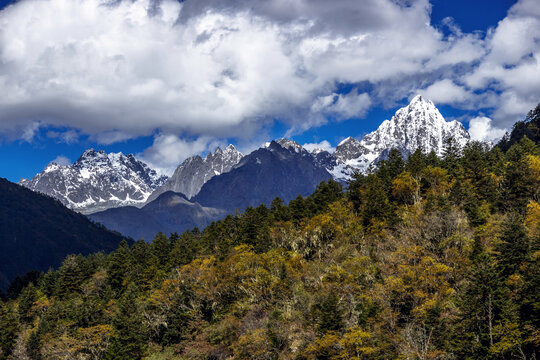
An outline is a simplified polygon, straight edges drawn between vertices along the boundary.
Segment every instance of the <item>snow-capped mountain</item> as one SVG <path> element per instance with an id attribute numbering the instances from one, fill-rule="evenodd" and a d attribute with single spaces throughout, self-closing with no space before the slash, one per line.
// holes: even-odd
<path id="1" fill-rule="evenodd" d="M 199 156 L 194 156 L 187 159 L 178 166 L 173 174 L 164 185 L 155 190 L 148 199 L 149 202 L 157 198 L 160 194 L 171 191 L 183 194 L 190 198 L 196 195 L 204 184 L 213 177 L 230 171 L 244 156 L 232 145 L 228 145 L 223 151 L 219 146 L 214 153 L 210 152 L 204 159 Z"/>
<path id="2" fill-rule="evenodd" d="M 142 206 L 153 191 L 168 180 L 166 176 L 161 176 L 131 154 L 113 153 L 108 154 L 100 150 L 89 149 L 84 152 L 76 162 L 71 165 L 62 166 L 52 162 L 45 169 L 30 180 L 22 179 L 20 184 L 34 190 L 54 197 L 73 210 L 86 214 L 104 210 L 110 208 L 129 205 Z"/>
<path id="3" fill-rule="evenodd" d="M 419 148 L 426 152 L 434 151 L 439 156 L 443 156 L 444 141 L 453 136 L 458 145 L 463 146 L 470 140 L 469 134 L 461 123 L 457 121 L 446 121 L 432 102 L 418 95 L 411 100 L 410 104 L 398 110 L 391 120 L 385 120 L 377 130 L 367 135 L 360 141 L 350 137 L 341 142 L 336 148 L 334 156 L 338 161 L 365 173 L 371 164 L 385 158 L 392 149 L 397 148 L 405 157 Z"/>

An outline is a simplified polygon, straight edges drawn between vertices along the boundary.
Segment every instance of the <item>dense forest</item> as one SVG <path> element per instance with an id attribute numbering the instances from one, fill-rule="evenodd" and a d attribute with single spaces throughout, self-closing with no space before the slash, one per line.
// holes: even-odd
<path id="1" fill-rule="evenodd" d="M 65 257 L 72 253 L 90 254 L 100 250 L 108 252 L 115 250 L 118 246 L 123 237 L 118 233 L 110 232 L 101 225 L 93 223 L 85 216 L 69 209 L 50 196 L 35 192 L 0 177 L 0 292 L 5 291 L 17 275 L 33 270 L 40 270 L 45 271 L 51 267 L 56 268 L 60 266 Z M 20 286 L 20 279 L 12 286 Z"/>
<path id="2" fill-rule="evenodd" d="M 504 145 L 490 149 L 484 144 L 472 142 L 460 150 L 453 141 L 447 141 L 443 158 L 417 151 L 404 160 L 396 150 L 367 175 L 356 175 L 345 189 L 335 181 L 323 182 L 312 195 L 295 199 L 287 205 L 276 198 L 269 207 L 260 206 L 213 223 L 204 230 L 193 229 L 182 234 L 157 234 L 151 244 L 139 240 L 131 245 L 123 242 L 116 251 L 85 256 L 69 255 L 58 270 L 19 278 L 0 307 L 0 359 L 409 359 L 537 359 L 540 342 L 540 146 L 525 135 L 521 137 L 506 136 Z"/>

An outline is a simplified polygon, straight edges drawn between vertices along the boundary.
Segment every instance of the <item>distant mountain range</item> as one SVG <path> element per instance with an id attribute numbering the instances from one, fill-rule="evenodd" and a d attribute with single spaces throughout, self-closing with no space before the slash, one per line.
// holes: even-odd
<path id="1" fill-rule="evenodd" d="M 274 140 L 244 157 L 232 144 L 224 149 L 218 148 L 203 158 L 199 156 L 190 157 L 180 164 L 170 178 L 160 176 L 132 155 L 108 154 L 101 151 L 88 150 L 73 165 L 62 166 L 52 163 L 43 172 L 32 179 L 20 181 L 22 185 L 57 198 L 69 207 L 86 214 L 93 213 L 90 218 L 124 234 L 147 240 L 159 231 L 181 231 L 195 226 L 202 227 L 217 217 L 263 203 L 268 205 L 276 196 L 287 202 L 299 195 L 309 195 L 321 181 L 332 179 L 345 183 L 356 171 L 367 172 L 370 166 L 387 157 L 390 150 L 397 149 L 406 157 L 417 149 L 442 155 L 445 141 L 452 136 L 461 147 L 466 144 L 470 137 L 463 125 L 456 121 L 446 122 L 432 101 L 416 95 L 408 105 L 398 110 L 391 120 L 385 120 L 376 131 L 368 134 L 360 140 L 350 137 L 341 142 L 333 153 L 318 149 L 308 151 L 296 142 L 286 139 Z"/>
<path id="2" fill-rule="evenodd" d="M 57 267 L 68 254 L 87 254 L 99 251 L 111 251 L 117 248 L 122 238 L 121 234 L 113 233 L 89 221 L 85 216 L 68 209 L 58 201 L 50 197 L 37 193 L 4 179 L 0 178 L 0 245 L 0 289 L 6 290 L 7 286 L 17 275 L 21 275 L 31 270 L 47 271 L 51 267 Z"/>
<path id="3" fill-rule="evenodd" d="M 38 192 L 52 196 L 71 209 L 86 214 L 103 210 L 114 207 L 129 205 L 143 206 L 148 198 L 154 190 L 166 182 L 167 177 L 158 175 L 156 171 L 151 169 L 144 163 L 130 154 L 114 153 L 107 154 L 103 151 L 97 151 L 90 149 L 84 152 L 74 164 L 65 166 L 51 163 L 39 174 L 35 176 L 30 180 L 22 179 L 19 184 Z"/>
<path id="4" fill-rule="evenodd" d="M 243 156 L 233 145 L 229 145 L 223 150 L 218 147 L 213 154 L 210 152 L 204 159 L 199 156 L 194 156 L 187 159 L 178 166 L 173 174 L 164 185 L 158 188 L 152 193 L 148 199 L 149 202 L 155 199 L 161 194 L 165 192 L 170 191 L 181 193 L 190 198 L 198 194 L 202 186 L 213 177 L 228 172 L 241 160 Z"/>

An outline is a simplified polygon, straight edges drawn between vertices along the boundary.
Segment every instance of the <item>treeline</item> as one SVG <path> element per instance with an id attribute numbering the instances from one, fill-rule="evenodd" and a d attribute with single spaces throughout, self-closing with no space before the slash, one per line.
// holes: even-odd
<path id="1" fill-rule="evenodd" d="M 323 182 L 311 196 L 295 199 L 287 205 L 277 198 L 270 207 L 260 206 L 213 223 L 202 231 L 196 229 L 181 234 L 157 235 L 153 242 L 124 243 L 109 255 L 68 256 L 58 271 L 31 274 L 17 280 L 0 309 L 0 359 L 430 359 L 537 359 L 540 341 L 540 146 L 524 136 L 505 150 L 473 142 L 460 150 L 452 140 L 447 142 L 443 158 L 417 150 L 405 160 L 395 150 L 368 175 L 356 175 L 345 191 L 336 181 Z"/>

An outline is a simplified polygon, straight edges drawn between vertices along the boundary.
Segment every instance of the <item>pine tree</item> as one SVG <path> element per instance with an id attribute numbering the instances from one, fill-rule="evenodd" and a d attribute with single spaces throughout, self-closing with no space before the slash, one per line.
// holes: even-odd
<path id="1" fill-rule="evenodd" d="M 458 171 L 459 165 L 459 159 L 461 155 L 461 150 L 454 137 L 450 137 L 445 139 L 444 143 L 443 156 L 443 166 L 448 170 L 451 175 L 456 175 Z"/>

